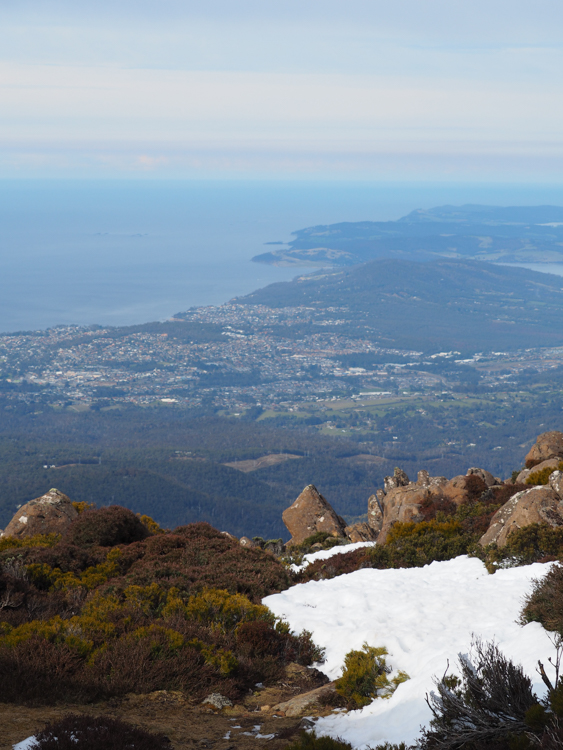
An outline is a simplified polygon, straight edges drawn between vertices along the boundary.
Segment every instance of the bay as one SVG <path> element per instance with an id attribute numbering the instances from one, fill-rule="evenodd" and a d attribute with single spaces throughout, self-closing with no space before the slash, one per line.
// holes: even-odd
<path id="1" fill-rule="evenodd" d="M 280 181 L 66 181 L 0 180 L 0 331 L 36 330 L 60 324 L 124 325 L 165 319 L 189 307 L 220 304 L 276 281 L 288 280 L 310 268 L 278 268 L 250 262 L 253 256 L 272 248 L 264 243 L 289 240 L 292 231 L 313 225 L 349 221 L 396 219 L 414 209 L 446 204 L 480 203 L 502 205 L 563 204 L 563 188 L 556 186 L 475 185 Z"/>

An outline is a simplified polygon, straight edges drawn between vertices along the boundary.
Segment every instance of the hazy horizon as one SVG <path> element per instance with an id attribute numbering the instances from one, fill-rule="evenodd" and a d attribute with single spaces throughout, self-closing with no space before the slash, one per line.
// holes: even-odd
<path id="1" fill-rule="evenodd" d="M 278 3 L 250 0 L 209 0 L 203 5 L 192 0 L 165 0 L 161 3 L 101 0 L 93 6 L 62 0 L 24 0 L 0 7 L 0 85 L 4 110 L 0 130 L 0 175 L 7 177 L 161 177 L 220 179 L 334 179 L 343 180 L 542 183 L 559 180 L 563 163 L 563 112 L 560 69 L 563 57 L 560 35 L 563 7 L 554 0 L 539 0 L 533 6 L 523 0 L 477 0 L 469 5 L 438 0 L 399 0 L 392 4 L 378 0 L 288 0 Z"/>

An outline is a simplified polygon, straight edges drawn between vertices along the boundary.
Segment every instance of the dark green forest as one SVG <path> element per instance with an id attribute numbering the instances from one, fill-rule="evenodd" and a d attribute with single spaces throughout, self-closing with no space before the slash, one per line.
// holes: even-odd
<path id="1" fill-rule="evenodd" d="M 311 410 L 271 419 L 257 410 L 239 418 L 197 413 L 178 408 L 150 408 L 125 407 L 98 411 L 75 412 L 44 407 L 40 414 L 27 404 L 0 409 L 0 526 L 5 526 L 20 505 L 56 486 L 76 501 L 95 502 L 97 506 L 119 504 L 152 516 L 166 528 L 200 519 L 237 535 L 288 538 L 280 514 L 309 482 L 315 484 L 341 515 L 351 519 L 366 513 L 367 498 L 399 464 L 413 478 L 419 469 L 450 477 L 466 471 L 469 466 L 481 466 L 504 478 L 522 465 L 525 454 L 539 433 L 563 427 L 563 399 L 559 375 L 525 373 L 514 393 L 500 392 L 470 395 L 467 399 L 425 401 L 422 409 L 413 401 L 365 409 L 354 407 L 326 412 L 311 406 Z M 271 454 L 290 453 L 301 457 L 246 473 L 222 464 Z M 322 423 L 331 418 L 343 437 L 324 435 Z"/>

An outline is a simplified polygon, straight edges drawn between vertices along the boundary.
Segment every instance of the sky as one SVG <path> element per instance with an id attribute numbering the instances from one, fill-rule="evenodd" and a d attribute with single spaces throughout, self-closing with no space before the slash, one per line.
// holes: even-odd
<path id="1" fill-rule="evenodd" d="M 291 0 L 95 0 L 0 0 L 0 177 L 29 177 L 329 179 L 356 180 L 558 183 L 563 165 L 563 4 L 558 0 Z"/>

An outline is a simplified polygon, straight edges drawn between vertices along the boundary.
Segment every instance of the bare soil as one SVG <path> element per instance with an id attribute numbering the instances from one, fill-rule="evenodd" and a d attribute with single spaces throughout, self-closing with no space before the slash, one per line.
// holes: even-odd
<path id="1" fill-rule="evenodd" d="M 151 731 L 165 734 L 171 740 L 171 750 L 259 750 L 263 747 L 269 750 L 282 750 L 304 727 L 302 717 L 287 717 L 272 708 L 277 704 L 316 688 L 325 681 L 315 670 L 309 671 L 291 664 L 284 680 L 273 686 L 250 693 L 243 703 L 220 710 L 186 699 L 180 692 L 160 691 L 145 695 L 130 695 L 102 703 L 86 705 L 28 706 L 0 703 L 0 750 L 12 750 L 13 745 L 32 735 L 48 723 L 70 713 L 104 715 L 119 718 Z M 319 706 L 317 711 L 307 708 L 306 715 L 323 715 L 331 711 Z"/>

